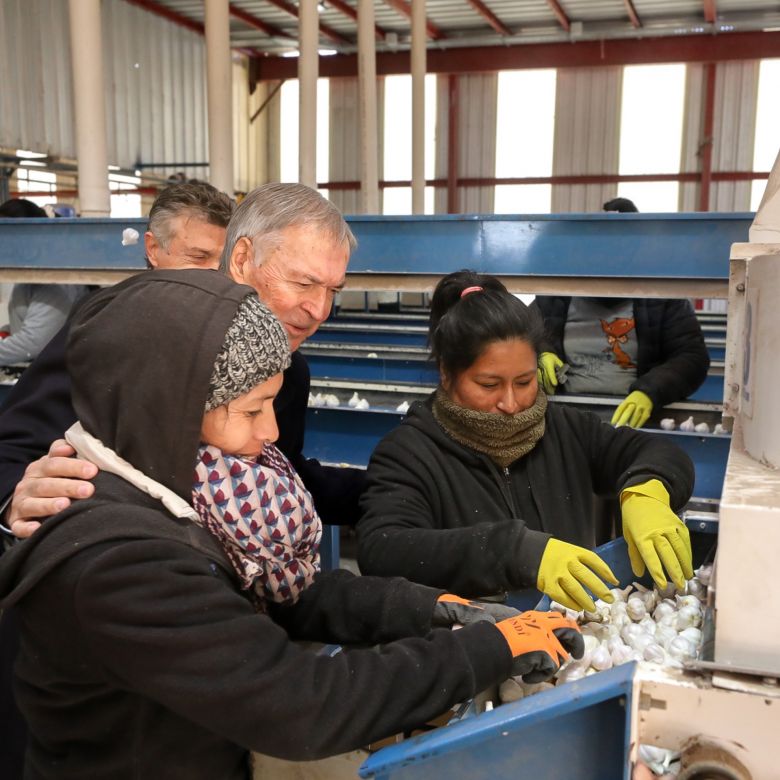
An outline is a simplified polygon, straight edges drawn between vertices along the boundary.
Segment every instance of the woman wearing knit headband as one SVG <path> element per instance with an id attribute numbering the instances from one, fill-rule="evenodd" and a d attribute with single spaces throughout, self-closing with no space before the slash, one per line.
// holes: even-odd
<path id="1" fill-rule="evenodd" d="M 537 357 L 543 334 L 541 320 L 494 277 L 463 271 L 445 276 L 437 286 L 431 303 L 430 347 L 441 376 L 439 389 L 427 400 L 413 404 L 401 425 L 376 447 L 368 468 L 368 486 L 362 497 L 363 517 L 358 526 L 359 564 L 364 574 L 399 575 L 423 584 L 450 589 L 471 597 L 490 596 L 533 586 L 572 609 L 595 609 L 590 593 L 610 602 L 609 585 L 617 584 L 610 569 L 591 549 L 596 542 L 593 502 L 594 495 L 620 497 L 626 538 L 634 572 L 640 576 L 647 567 L 658 585 L 665 585 L 667 575 L 680 587 L 684 578 L 692 577 L 690 544 L 686 527 L 675 514 L 691 496 L 694 473 L 689 457 L 662 438 L 624 428 L 615 429 L 592 414 L 550 403 L 537 381 Z"/>
<path id="2" fill-rule="evenodd" d="M 479 605 L 405 580 L 356 577 L 345 571 L 319 572 L 320 522 L 304 485 L 273 443 L 277 435 L 273 401 L 290 358 L 285 330 L 249 289 L 214 271 L 156 271 L 140 275 L 88 298 L 73 317 L 67 350 L 78 422 L 66 434 L 77 453 L 100 466 L 94 496 L 73 504 L 0 559 L 0 598 L 21 613 L 22 641 L 17 666 L 16 698 L 31 730 L 26 775 L 38 778 L 163 778 L 247 780 L 250 774 L 249 750 L 294 760 L 309 760 L 350 750 L 420 724 L 514 673 L 533 681 L 550 677 L 571 651 L 580 657 L 583 639 L 566 618 Z M 292 639 L 385 645 L 380 649 L 354 649 L 329 657 L 293 643 Z M 456 622 L 471 623 L 458 632 L 439 628 Z"/>

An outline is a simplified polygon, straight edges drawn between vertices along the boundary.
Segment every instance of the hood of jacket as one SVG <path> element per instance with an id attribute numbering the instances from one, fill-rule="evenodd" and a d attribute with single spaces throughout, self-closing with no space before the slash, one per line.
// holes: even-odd
<path id="1" fill-rule="evenodd" d="M 217 271 L 203 270 L 147 271 L 112 287 L 99 291 L 83 303 L 71 319 L 67 347 L 67 366 L 71 377 L 73 406 L 84 429 L 146 475 L 190 502 L 194 467 L 211 374 L 227 330 L 242 299 L 255 293 L 251 287 L 239 285 Z"/>

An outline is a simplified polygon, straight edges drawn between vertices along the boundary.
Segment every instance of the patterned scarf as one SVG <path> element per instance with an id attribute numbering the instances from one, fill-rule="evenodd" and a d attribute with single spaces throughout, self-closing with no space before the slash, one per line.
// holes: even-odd
<path id="1" fill-rule="evenodd" d="M 476 411 L 454 404 L 440 386 L 435 393 L 432 410 L 435 419 L 451 438 L 471 449 L 487 455 L 501 467 L 505 468 L 524 455 L 531 451 L 544 434 L 547 397 L 540 387 L 534 405 L 514 415 Z"/>
<path id="2" fill-rule="evenodd" d="M 267 445 L 256 461 L 225 455 L 217 447 L 202 445 L 198 452 L 193 489 L 193 503 L 199 518 L 198 524 L 205 528 L 220 542 L 246 590 L 252 590 L 257 608 L 263 610 L 265 600 L 281 603 L 293 603 L 310 584 L 320 568 L 319 548 L 322 532 L 322 525 L 309 493 L 285 456 L 274 445 Z"/>

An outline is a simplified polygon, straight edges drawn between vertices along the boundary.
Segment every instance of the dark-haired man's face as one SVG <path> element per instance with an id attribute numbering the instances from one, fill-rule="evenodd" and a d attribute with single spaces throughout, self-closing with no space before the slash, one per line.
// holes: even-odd
<path id="1" fill-rule="evenodd" d="M 152 233 L 147 231 L 144 236 L 146 253 L 150 265 L 157 270 L 165 270 L 189 268 L 208 269 L 217 269 L 225 242 L 226 229 L 212 224 L 196 217 L 183 214 L 171 220 L 171 239 L 167 247 L 163 247 Z"/>

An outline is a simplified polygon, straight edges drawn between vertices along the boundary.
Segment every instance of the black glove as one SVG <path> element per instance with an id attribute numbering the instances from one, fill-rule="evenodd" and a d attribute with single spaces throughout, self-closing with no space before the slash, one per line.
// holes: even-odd
<path id="1" fill-rule="evenodd" d="M 454 624 L 466 625 L 480 621 L 488 621 L 493 623 L 521 614 L 518 610 L 502 604 L 483 602 L 470 601 L 448 593 L 440 596 L 435 605 L 432 617 L 432 626 L 441 627 L 448 627 Z"/>

